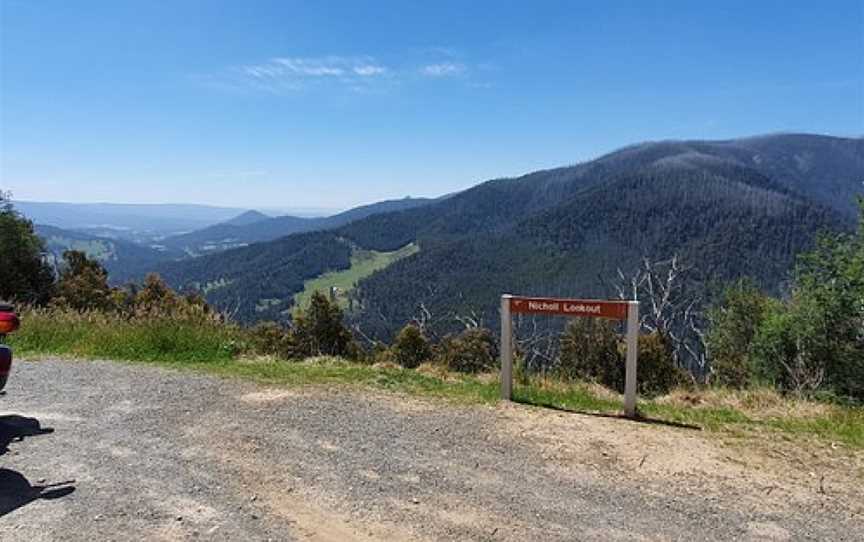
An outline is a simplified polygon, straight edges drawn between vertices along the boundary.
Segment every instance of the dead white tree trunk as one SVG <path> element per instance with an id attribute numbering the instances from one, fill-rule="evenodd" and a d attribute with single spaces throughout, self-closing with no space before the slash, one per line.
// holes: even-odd
<path id="1" fill-rule="evenodd" d="M 668 339 L 672 348 L 673 358 L 677 366 L 697 371 L 704 375 L 707 362 L 706 334 L 703 328 L 703 316 L 700 310 L 702 299 L 688 293 L 686 289 L 687 267 L 683 266 L 678 256 L 674 255 L 671 259 L 663 261 L 652 261 L 648 258 L 643 258 L 639 267 L 631 276 L 627 276 L 621 269 L 617 269 L 617 277 L 612 286 L 620 299 L 636 300 L 640 302 L 640 327 L 651 333 L 659 333 Z"/>

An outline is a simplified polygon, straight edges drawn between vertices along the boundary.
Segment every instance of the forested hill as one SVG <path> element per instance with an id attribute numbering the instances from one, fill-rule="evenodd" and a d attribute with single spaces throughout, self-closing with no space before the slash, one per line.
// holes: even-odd
<path id="1" fill-rule="evenodd" d="M 352 294 L 358 302 L 352 317 L 367 333 L 385 337 L 418 312 L 421 302 L 442 331 L 458 326 L 458 318 L 470 315 L 494 325 L 500 293 L 610 296 L 607 281 L 618 268 L 631 269 L 644 257 L 659 260 L 678 254 L 691 269 L 689 287 L 703 292 L 706 300 L 715 284 L 742 276 L 751 276 L 766 289 L 777 291 L 785 279 L 797 253 L 809 247 L 818 230 L 851 228 L 855 196 L 861 193 L 864 176 L 864 144 L 863 140 L 806 135 L 780 135 L 725 141 L 660 142 L 635 145 L 579 165 L 536 172 L 518 178 L 490 181 L 440 201 L 412 209 L 374 215 L 318 236 L 297 236 L 209 257 L 194 269 L 168 266 L 163 270 L 175 286 L 231 283 L 231 303 L 253 318 L 262 312 L 249 309 L 267 301 L 256 292 L 266 286 L 268 296 L 289 298 L 305 279 L 326 268 L 341 269 L 348 265 L 347 246 L 389 252 L 416 240 L 421 251 L 361 281 Z M 227 309 L 218 287 L 207 295 Z M 285 266 L 260 266 L 267 261 L 286 262 Z"/>
<path id="2" fill-rule="evenodd" d="M 296 234 L 273 241 L 255 244 L 211 255 L 162 264 L 155 269 L 172 285 L 188 290 L 196 290 L 205 294 L 208 300 L 237 318 L 246 322 L 261 319 L 280 319 L 285 317 L 284 311 L 289 309 L 292 296 L 303 289 L 303 282 L 331 270 L 342 270 L 349 267 L 352 251 L 350 243 L 331 232 L 323 231 Z"/>
<path id="3" fill-rule="evenodd" d="M 392 248 L 416 237 L 461 236 L 506 229 L 536 213 L 558 206 L 591 187 L 603 186 L 626 174 L 677 172 L 690 178 L 697 189 L 702 175 L 735 167 L 747 174 L 758 174 L 771 184 L 768 189 L 796 195 L 810 202 L 825 205 L 839 215 L 854 221 L 856 213 L 855 196 L 864 192 L 864 139 L 849 139 L 811 135 L 779 135 L 715 142 L 657 142 L 631 146 L 583 164 L 537 172 L 516 178 L 489 181 L 456 195 L 444 202 L 399 214 L 381 214 L 351 225 L 344 234 L 365 245 Z"/>
<path id="4" fill-rule="evenodd" d="M 151 269 L 160 262 L 175 259 L 181 255 L 172 252 L 162 251 L 121 239 L 113 239 L 90 235 L 82 232 L 63 229 L 51 226 L 36 224 L 35 229 L 39 237 L 43 239 L 48 256 L 55 265 L 61 261 L 64 252 L 68 250 L 76 250 L 84 252 L 90 257 L 98 261 L 111 273 L 124 273 L 129 269 Z"/>
<path id="5" fill-rule="evenodd" d="M 518 222 L 503 232 L 443 239 L 421 234 L 421 252 L 362 282 L 356 293 L 366 311 L 357 317 L 368 333 L 384 336 L 393 331 L 390 322 L 418 317 L 420 302 L 444 330 L 453 325 L 458 317 L 477 315 L 492 327 L 497 321 L 497 299 L 504 291 L 532 295 L 608 297 L 614 293 L 609 287 L 619 268 L 630 275 L 645 256 L 658 261 L 678 255 L 689 269 L 688 287 L 699 290 L 707 300 L 719 284 L 747 275 L 768 290 L 778 291 L 798 253 L 809 247 L 817 230 L 847 228 L 852 224 L 829 209 L 796 196 L 765 190 L 742 179 L 710 175 L 699 178 L 666 170 L 662 175 L 647 173 L 628 175 L 600 187 L 589 188 L 563 204 Z"/>

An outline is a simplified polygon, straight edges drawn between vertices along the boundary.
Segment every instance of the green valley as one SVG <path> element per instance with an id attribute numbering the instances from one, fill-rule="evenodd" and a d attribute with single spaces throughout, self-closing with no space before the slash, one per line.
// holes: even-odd
<path id="1" fill-rule="evenodd" d="M 294 296 L 294 310 L 307 307 L 313 293 L 317 291 L 328 293 L 335 289 L 337 302 L 342 309 L 349 308 L 349 299 L 347 294 L 356 287 L 358 282 L 376 272 L 384 269 L 397 261 L 415 254 L 420 250 L 418 245 L 412 242 L 397 250 L 386 252 L 361 249 L 355 247 L 352 251 L 350 268 L 339 271 L 329 271 L 318 277 L 305 281 L 303 290 Z"/>

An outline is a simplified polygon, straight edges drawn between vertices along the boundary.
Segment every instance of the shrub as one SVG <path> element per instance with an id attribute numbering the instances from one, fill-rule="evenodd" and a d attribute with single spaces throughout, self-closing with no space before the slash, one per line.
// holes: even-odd
<path id="1" fill-rule="evenodd" d="M 809 396 L 819 392 L 830 392 L 842 397 L 864 398 L 864 352 L 849 321 L 841 318 L 842 311 L 829 300 L 824 302 L 799 291 L 789 301 L 773 303 L 759 329 L 754 341 L 753 354 L 758 377 L 779 389 Z"/>
<path id="2" fill-rule="evenodd" d="M 802 256 L 795 270 L 792 293 L 787 301 L 774 303 L 760 326 L 754 341 L 754 360 L 760 375 L 782 389 L 799 393 L 830 392 L 837 396 L 864 399 L 864 200 L 862 200 L 861 222 L 857 235 L 835 235 L 821 238 L 813 251 Z"/>
<path id="3" fill-rule="evenodd" d="M 251 344 L 252 349 L 255 353 L 276 356 L 290 360 L 293 356 L 293 341 L 291 335 L 290 330 L 278 323 L 270 321 L 266 321 L 257 324 L 248 330 L 248 334 Z"/>
<path id="4" fill-rule="evenodd" d="M 457 335 L 447 335 L 437 349 L 437 359 L 450 370 L 467 373 L 475 373 L 490 370 L 496 366 L 498 361 L 498 353 L 497 342 L 494 336 L 487 328 L 470 328 Z"/>
<path id="5" fill-rule="evenodd" d="M 683 384 L 688 381 L 687 373 L 675 365 L 672 348 L 668 340 L 661 333 L 651 333 L 638 336 L 637 386 L 639 394 L 649 396 L 662 395 Z"/>
<path id="6" fill-rule="evenodd" d="M 570 321 L 561 337 L 560 357 L 557 372 L 561 377 L 572 380 L 576 379 L 597 382 L 613 389 L 623 389 L 624 379 L 624 360 L 619 350 L 619 336 L 615 329 L 615 324 L 607 320 L 590 318 L 575 318 Z"/>
<path id="7" fill-rule="evenodd" d="M 249 334 L 252 341 L 252 345 L 256 352 L 263 354 L 278 354 L 281 350 L 281 345 L 287 330 L 281 325 L 272 321 L 265 321 L 257 324 L 249 329 Z"/>
<path id="8" fill-rule="evenodd" d="M 589 318 L 577 318 L 569 323 L 561 337 L 561 352 L 557 373 L 566 379 L 592 381 L 619 392 L 624 392 L 626 367 L 625 360 L 626 348 L 615 328 L 615 323 L 606 320 Z M 670 343 L 659 333 L 639 335 L 638 342 L 637 384 L 639 393 L 650 396 L 665 393 L 687 380 L 685 371 L 676 366 Z"/>
<path id="9" fill-rule="evenodd" d="M 402 366 L 406 368 L 415 368 L 422 363 L 430 360 L 432 356 L 432 352 L 428 340 L 417 326 L 408 324 L 398 333 L 391 348 L 393 357 Z"/>
<path id="10" fill-rule="evenodd" d="M 117 297 L 108 283 L 108 273 L 97 261 L 89 259 L 84 252 L 76 251 L 66 251 L 63 255 L 63 270 L 56 288 L 57 295 L 52 301 L 53 305 L 78 311 L 88 311 L 95 310 L 106 311 L 118 309 Z"/>
<path id="11" fill-rule="evenodd" d="M 806 368 L 809 356 L 799 351 L 803 346 L 800 335 L 800 330 L 796 330 L 797 325 L 792 313 L 784 303 L 775 302 L 770 307 L 761 323 L 753 345 L 754 375 L 758 381 L 767 383 L 781 390 L 793 390 L 802 392 L 809 387 L 812 391 L 813 376 L 806 378 L 805 373 L 812 373 L 817 367 Z M 784 366 L 794 370 L 788 374 Z M 810 381 L 811 385 L 807 385 L 804 381 Z"/>
<path id="12" fill-rule="evenodd" d="M 356 357 L 359 351 L 350 332 L 343 324 L 343 315 L 337 304 L 332 302 L 325 296 L 318 291 L 312 295 L 309 308 L 305 311 L 298 312 L 294 319 L 294 326 L 292 330 L 292 343 L 291 347 L 294 351 L 294 357 L 301 357 L 321 355 Z"/>
<path id="13" fill-rule="evenodd" d="M 156 314 L 172 314 L 177 310 L 180 303 L 180 298 L 161 278 L 157 273 L 150 273 L 145 278 L 143 285 L 137 292 L 134 297 L 135 311 Z"/>
<path id="14" fill-rule="evenodd" d="M 756 334 L 764 318 L 768 306 L 769 298 L 763 294 L 749 281 L 738 281 L 723 292 L 720 304 L 708 313 L 709 330 L 706 340 L 708 351 L 711 357 L 711 383 L 734 388 L 742 388 L 750 384 L 754 376 L 751 352 Z"/>
<path id="15" fill-rule="evenodd" d="M 396 365 L 393 349 L 389 347 L 386 343 L 378 341 L 374 341 L 365 349 L 361 348 L 358 343 L 357 351 L 358 355 L 355 361 L 368 365 L 383 364 L 392 365 Z"/>

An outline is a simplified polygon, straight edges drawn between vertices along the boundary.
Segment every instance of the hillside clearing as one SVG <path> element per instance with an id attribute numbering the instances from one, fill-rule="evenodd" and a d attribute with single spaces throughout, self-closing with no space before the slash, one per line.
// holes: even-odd
<path id="1" fill-rule="evenodd" d="M 327 294 L 335 287 L 338 292 L 336 299 L 341 309 L 348 309 L 348 298 L 346 294 L 352 290 L 360 280 L 386 268 L 393 263 L 399 260 L 410 256 L 419 252 L 419 246 L 415 243 L 411 243 L 395 251 L 385 252 L 353 248 L 351 258 L 351 267 L 345 270 L 329 272 L 304 282 L 304 290 L 294 296 L 294 304 L 295 310 L 308 307 L 312 294 L 317 291 Z"/>

